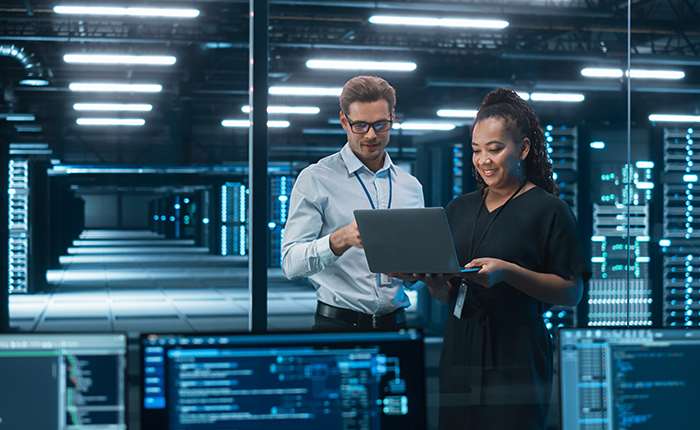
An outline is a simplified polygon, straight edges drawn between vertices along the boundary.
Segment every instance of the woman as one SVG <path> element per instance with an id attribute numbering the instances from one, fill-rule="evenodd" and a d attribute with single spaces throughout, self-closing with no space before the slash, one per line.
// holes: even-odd
<path id="1" fill-rule="evenodd" d="M 541 315 L 554 304 L 574 306 L 581 300 L 584 282 L 590 277 L 590 269 L 577 234 L 576 221 L 568 205 L 557 197 L 559 189 L 552 178 L 552 167 L 538 118 L 528 104 L 512 90 L 501 88 L 485 96 L 472 127 L 473 170 L 480 190 L 457 198 L 448 205 L 446 210 L 460 261 L 468 268 L 479 268 L 478 272 L 444 276 L 414 275 L 427 284 L 433 297 L 451 303 L 440 362 L 440 429 L 545 429 L 549 408 L 553 370 L 551 340 Z"/>

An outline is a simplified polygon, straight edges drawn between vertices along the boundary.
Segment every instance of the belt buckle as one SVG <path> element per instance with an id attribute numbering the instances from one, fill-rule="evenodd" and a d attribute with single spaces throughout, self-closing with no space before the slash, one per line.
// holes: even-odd
<path id="1" fill-rule="evenodd" d="M 377 315 L 372 315 L 372 328 L 375 329 L 379 328 L 379 319 Z"/>

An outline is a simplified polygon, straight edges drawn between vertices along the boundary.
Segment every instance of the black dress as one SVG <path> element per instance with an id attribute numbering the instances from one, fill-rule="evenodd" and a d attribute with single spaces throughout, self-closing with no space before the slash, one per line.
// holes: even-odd
<path id="1" fill-rule="evenodd" d="M 440 405 L 439 428 L 444 430 L 471 429 L 545 429 L 550 402 L 553 367 L 551 339 L 541 315 L 552 306 L 533 298 L 505 283 L 486 288 L 470 282 L 460 320 L 453 315 L 455 304 L 451 302 L 440 362 Z M 479 257 L 491 257 L 514 263 L 533 272 L 556 274 L 567 280 L 571 275 L 580 275 L 585 283 L 591 276 L 589 261 L 585 257 L 577 231 L 576 221 L 568 204 L 536 186 L 490 213 L 484 205 L 476 219 L 482 200 L 480 191 L 464 195 L 450 202 L 446 210 L 461 265 Z"/>

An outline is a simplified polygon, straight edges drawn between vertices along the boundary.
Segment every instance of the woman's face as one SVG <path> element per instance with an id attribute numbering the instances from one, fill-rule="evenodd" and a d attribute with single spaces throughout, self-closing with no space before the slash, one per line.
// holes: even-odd
<path id="1" fill-rule="evenodd" d="M 473 155 L 472 160 L 475 167 L 487 186 L 492 189 L 502 189 L 506 190 L 516 187 L 520 182 L 518 167 L 521 161 L 525 159 L 529 150 L 529 139 L 524 139 L 516 142 L 506 128 L 502 118 L 493 117 L 484 120 L 476 124 L 473 129 L 472 142 Z"/>

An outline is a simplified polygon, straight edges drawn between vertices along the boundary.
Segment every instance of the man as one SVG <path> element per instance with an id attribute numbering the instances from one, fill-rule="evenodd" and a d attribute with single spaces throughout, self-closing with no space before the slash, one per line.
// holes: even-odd
<path id="1" fill-rule="evenodd" d="M 405 308 L 411 304 L 403 289 L 404 281 L 370 272 L 353 213 L 354 209 L 424 207 L 424 201 L 421 184 L 412 176 L 393 164 L 385 150 L 390 138 L 390 132 L 394 119 L 395 91 L 384 79 L 368 76 L 358 76 L 346 83 L 340 97 L 340 122 L 347 135 L 347 143 L 341 150 L 304 169 L 297 178 L 291 194 L 289 212 L 282 248 L 282 267 L 289 280 L 308 276 L 317 291 L 318 304 L 313 330 L 318 331 L 341 331 L 394 330 L 407 327 Z"/>

